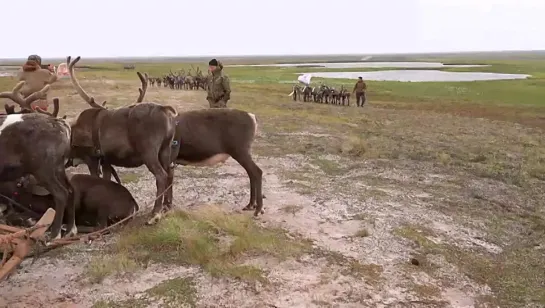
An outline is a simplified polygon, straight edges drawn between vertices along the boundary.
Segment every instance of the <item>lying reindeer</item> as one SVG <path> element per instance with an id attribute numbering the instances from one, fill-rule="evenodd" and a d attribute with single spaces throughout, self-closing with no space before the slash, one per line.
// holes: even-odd
<path id="1" fill-rule="evenodd" d="M 138 211 L 139 207 L 132 195 L 124 186 L 114 182 L 94 176 L 83 174 L 76 174 L 70 177 L 70 183 L 73 189 L 72 201 L 75 209 L 75 219 L 77 226 L 95 227 L 99 230 L 127 217 Z M 9 223 L 24 223 L 26 227 L 31 227 L 54 203 L 52 195 L 41 187 L 32 176 L 26 176 L 16 181 L 0 182 L 0 193 L 10 199 L 0 200 L 0 204 L 5 204 L 3 211 L 8 212 L 3 215 Z M 17 203 L 11 205 L 11 200 Z"/>
<path id="2" fill-rule="evenodd" d="M 66 208 L 68 217 L 69 234 L 77 233 L 74 221 L 74 214 L 73 207 L 67 205 L 70 188 L 65 172 L 64 164 L 68 158 L 70 150 L 71 129 L 64 119 L 60 119 L 46 115 L 34 113 L 25 113 L 21 114 L 0 115 L 0 181 L 13 181 L 25 175 L 31 174 L 50 191 L 54 198 L 56 212 L 54 221 L 50 229 L 50 237 L 59 238 L 61 226 Z M 21 109 L 32 110 L 30 104 L 35 100 L 43 96 L 49 89 L 48 84 L 40 91 L 33 94 L 26 98 L 21 97 L 19 91 L 25 82 L 19 82 L 11 92 L 0 92 L 0 98 L 8 98 L 19 105 Z"/>
<path id="3" fill-rule="evenodd" d="M 173 107 L 152 103 L 142 103 L 147 89 L 147 81 L 141 74 L 137 73 L 143 86 L 139 90 L 140 94 L 135 104 L 110 110 L 96 103 L 94 98 L 89 96 L 83 89 L 76 78 L 74 71 L 74 67 L 81 57 L 77 57 L 73 62 L 69 56 L 67 62 L 70 78 L 77 92 L 91 107 L 82 111 L 72 125 L 72 151 L 71 156 L 74 160 L 74 166 L 81 162 L 87 164 L 92 175 L 98 176 L 98 164 L 103 161 L 103 178 L 110 180 L 112 172 L 110 165 L 131 168 L 145 165 L 156 178 L 157 191 L 155 204 L 152 212 L 153 218 L 148 223 L 154 223 L 160 218 L 163 208 L 163 204 L 170 209 L 172 202 L 172 196 L 173 168 L 171 156 L 171 148 L 175 132 L 177 111 Z M 165 195 L 159 198 L 168 189 Z"/>

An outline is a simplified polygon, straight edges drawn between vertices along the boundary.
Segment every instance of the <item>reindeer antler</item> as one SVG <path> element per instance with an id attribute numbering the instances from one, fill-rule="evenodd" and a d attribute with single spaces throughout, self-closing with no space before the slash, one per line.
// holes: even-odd
<path id="1" fill-rule="evenodd" d="M 141 82 L 142 86 L 142 87 L 138 89 L 139 91 L 139 96 L 137 99 L 136 103 L 140 103 L 143 101 L 145 94 L 147 90 L 148 82 L 148 77 L 147 73 L 144 73 L 144 77 L 140 72 L 137 72 L 137 74 Z"/>
<path id="2" fill-rule="evenodd" d="M 4 108 L 6 112 L 6 114 L 14 114 L 15 112 L 15 106 L 6 104 L 4 104 Z"/>
<path id="3" fill-rule="evenodd" d="M 46 111 L 39 108 L 39 107 L 35 109 L 37 112 L 43 114 L 47 115 L 57 118 L 60 107 L 59 109 L 59 100 L 58 98 L 54 98 L 53 101 L 54 109 L 52 113 Z"/>
<path id="4" fill-rule="evenodd" d="M 68 71 L 69 71 L 70 78 L 79 95 L 93 108 L 106 109 L 104 106 L 106 104 L 106 100 L 102 105 L 100 105 L 96 103 L 94 98 L 89 96 L 83 89 L 79 83 L 75 76 L 74 69 L 75 64 L 82 58 L 79 56 L 74 59 L 74 61 L 71 61 L 71 57 L 69 55 L 67 58 Z"/>
<path id="5" fill-rule="evenodd" d="M 4 92 L 0 93 L 0 98 L 8 98 L 19 105 L 23 109 L 31 109 L 31 103 L 36 100 L 44 96 L 50 88 L 50 85 L 46 85 L 39 91 L 33 93 L 25 98 L 19 92 L 25 83 L 25 81 L 21 81 L 15 86 L 11 92 Z"/>

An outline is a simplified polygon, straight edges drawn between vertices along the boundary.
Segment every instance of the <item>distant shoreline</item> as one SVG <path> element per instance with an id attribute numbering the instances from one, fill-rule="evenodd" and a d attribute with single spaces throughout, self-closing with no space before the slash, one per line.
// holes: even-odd
<path id="1" fill-rule="evenodd" d="M 350 54 L 310 55 L 270 55 L 208 56 L 183 56 L 137 57 L 82 57 L 86 62 L 103 63 L 107 62 L 122 63 L 154 63 L 152 62 L 165 63 L 183 62 L 190 63 L 204 62 L 214 57 L 230 63 L 238 62 L 241 63 L 262 63 L 266 62 L 282 64 L 288 64 L 299 63 L 303 61 L 307 63 L 320 62 L 324 63 L 353 62 L 371 62 L 394 61 L 403 61 L 419 59 L 471 58 L 473 60 L 478 59 L 522 57 L 523 58 L 532 58 L 545 56 L 545 50 L 525 50 L 523 51 L 489 51 L 467 52 L 447 52 L 425 53 L 371 54 Z M 0 58 L 0 64 L 4 65 L 15 64 L 19 64 L 25 61 L 26 57 L 19 58 Z M 59 63 L 64 62 L 66 58 L 62 57 L 43 57 L 45 62 Z"/>

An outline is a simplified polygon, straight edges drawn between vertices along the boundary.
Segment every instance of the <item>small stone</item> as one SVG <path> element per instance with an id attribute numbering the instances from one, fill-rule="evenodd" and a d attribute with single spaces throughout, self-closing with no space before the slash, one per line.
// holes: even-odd
<path id="1" fill-rule="evenodd" d="M 411 258 L 410 261 L 412 265 L 418 266 L 420 265 L 420 261 L 419 260 L 415 258 Z"/>

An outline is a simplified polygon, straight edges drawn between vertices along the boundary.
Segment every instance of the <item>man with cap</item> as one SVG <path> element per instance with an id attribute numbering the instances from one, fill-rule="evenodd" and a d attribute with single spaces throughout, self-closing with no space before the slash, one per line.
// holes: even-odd
<path id="1" fill-rule="evenodd" d="M 57 79 L 57 75 L 49 70 L 42 68 L 41 63 L 42 60 L 40 56 L 36 55 L 30 55 L 19 73 L 18 78 L 19 81 L 26 81 L 20 91 L 25 98 L 34 93 L 41 90 L 45 85 L 54 83 Z M 43 110 L 47 110 L 49 105 L 47 98 L 47 93 L 43 97 L 31 103 L 32 109 L 39 108 Z"/>
<path id="2" fill-rule="evenodd" d="M 227 103 L 230 99 L 231 90 L 230 85 L 229 77 L 223 74 L 223 66 L 221 62 L 213 58 L 209 63 L 209 70 L 212 76 L 208 78 L 207 95 L 207 99 L 211 108 L 227 108 Z"/>
<path id="3" fill-rule="evenodd" d="M 353 92 L 354 93 L 355 91 L 356 97 L 356 102 L 358 107 L 363 107 L 365 103 L 366 99 L 366 93 L 367 86 L 365 82 L 363 81 L 362 77 L 358 77 L 358 80 L 354 87 Z M 360 103 L 361 100 L 361 105 Z"/>

